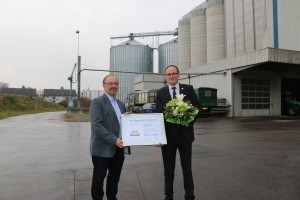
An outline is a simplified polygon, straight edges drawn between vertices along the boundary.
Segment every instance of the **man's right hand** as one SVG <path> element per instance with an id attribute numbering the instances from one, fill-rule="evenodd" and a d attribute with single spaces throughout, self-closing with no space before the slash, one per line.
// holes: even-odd
<path id="1" fill-rule="evenodd" d="M 116 143 L 115 143 L 117 147 L 122 148 L 124 148 L 123 143 L 123 142 L 119 137 L 116 141 Z"/>

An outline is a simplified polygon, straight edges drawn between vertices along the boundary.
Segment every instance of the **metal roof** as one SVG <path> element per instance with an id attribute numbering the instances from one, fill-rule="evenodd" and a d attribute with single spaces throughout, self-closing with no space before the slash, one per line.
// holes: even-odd
<path id="1" fill-rule="evenodd" d="M 127 45 L 135 45 L 146 46 L 146 45 L 133 39 L 130 39 L 126 41 L 121 43 L 118 45 L 116 46 Z"/>

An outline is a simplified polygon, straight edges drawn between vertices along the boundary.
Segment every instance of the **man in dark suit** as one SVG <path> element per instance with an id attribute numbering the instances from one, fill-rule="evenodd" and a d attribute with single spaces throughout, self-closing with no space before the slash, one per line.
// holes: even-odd
<path id="1" fill-rule="evenodd" d="M 193 124 L 198 116 L 196 116 L 193 122 L 188 126 L 183 126 L 171 123 L 165 122 L 165 127 L 167 139 L 167 145 L 155 145 L 157 146 L 161 146 L 164 167 L 165 191 L 165 200 L 173 200 L 173 191 L 174 173 L 177 149 L 179 150 L 182 169 L 184 182 L 185 196 L 184 195 L 185 200 L 191 200 L 195 199 L 194 192 L 194 187 L 192 171 L 192 143 L 194 140 L 194 133 Z M 179 76 L 180 76 L 179 70 L 175 65 L 171 65 L 165 68 L 165 77 L 168 85 L 162 88 L 157 91 L 157 97 L 156 102 L 157 108 L 157 112 L 162 113 L 164 112 L 164 107 L 171 99 L 176 98 L 175 94 L 181 94 L 185 95 L 183 101 L 190 101 L 194 107 L 200 108 L 199 102 L 192 86 L 178 83 Z"/>
<path id="2" fill-rule="evenodd" d="M 116 98 L 119 83 L 117 77 L 113 75 L 107 75 L 103 80 L 103 85 L 105 93 L 100 97 L 93 99 L 90 110 L 91 128 L 91 132 L 90 151 L 92 158 L 93 166 L 94 164 L 91 192 L 93 200 L 102 200 L 104 195 L 103 187 L 103 183 L 108 170 L 108 173 L 106 183 L 106 195 L 108 200 L 117 200 L 118 185 L 124 160 L 124 154 L 123 143 L 121 139 L 120 120 L 121 114 L 125 112 L 125 105 Z"/>

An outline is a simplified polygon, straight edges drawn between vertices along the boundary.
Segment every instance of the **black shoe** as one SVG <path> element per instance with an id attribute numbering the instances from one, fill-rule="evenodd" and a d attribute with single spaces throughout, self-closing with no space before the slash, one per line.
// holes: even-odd
<path id="1" fill-rule="evenodd" d="M 173 200 L 173 196 L 171 196 L 167 195 L 164 200 Z"/>
<path id="2" fill-rule="evenodd" d="M 187 200 L 195 200 L 195 196 L 193 195 L 188 195 L 190 196 L 185 195 L 184 199 Z"/>

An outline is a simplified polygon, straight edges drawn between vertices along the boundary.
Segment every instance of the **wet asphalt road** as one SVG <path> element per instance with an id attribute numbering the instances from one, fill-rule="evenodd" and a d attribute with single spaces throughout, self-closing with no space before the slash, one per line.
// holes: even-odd
<path id="1" fill-rule="evenodd" d="M 195 125 L 195 135 L 196 139 L 193 145 L 193 169 L 196 199 L 201 200 L 300 200 L 300 119 L 290 118 L 269 118 L 235 119 L 210 117 L 199 119 Z M 64 112 L 45 113 L 8 118 L 0 121 L 0 200 L 80 200 L 90 199 L 90 190 L 92 165 L 89 153 L 89 147 L 90 127 L 88 122 L 66 122 L 62 120 Z M 132 155 L 126 157 L 119 187 L 119 200 L 156 200 L 163 199 L 163 179 L 162 162 L 160 149 L 150 146 L 132 147 Z M 179 159 L 175 170 L 176 176 L 174 185 L 175 199 L 182 200 L 184 195 L 180 164 Z"/>

